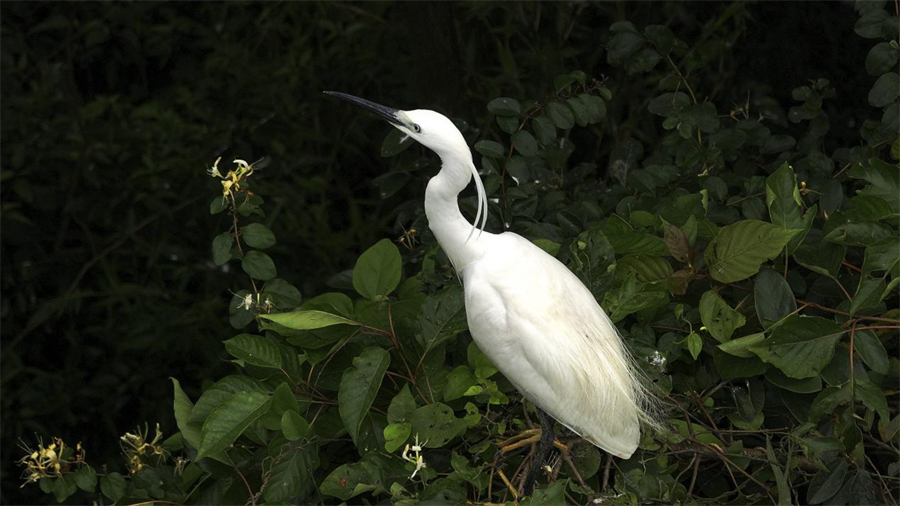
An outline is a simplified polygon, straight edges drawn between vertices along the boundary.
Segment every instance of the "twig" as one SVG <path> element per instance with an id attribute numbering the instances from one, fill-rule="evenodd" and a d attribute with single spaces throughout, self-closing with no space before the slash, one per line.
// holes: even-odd
<path id="1" fill-rule="evenodd" d="M 694 457 L 693 471 L 689 487 L 687 491 L 686 500 L 690 498 L 695 485 L 698 473 L 700 461 L 701 460 L 696 454 Z"/>
<path id="2" fill-rule="evenodd" d="M 250 497 L 249 501 L 252 506 L 256 506 L 256 498 L 254 493 L 247 480 L 243 474 L 228 454 L 227 450 L 222 452 L 228 460 L 231 465 L 244 483 Z"/>

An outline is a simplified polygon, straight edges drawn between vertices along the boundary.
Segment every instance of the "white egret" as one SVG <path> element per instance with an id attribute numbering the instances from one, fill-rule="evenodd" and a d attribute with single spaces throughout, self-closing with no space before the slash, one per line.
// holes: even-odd
<path id="1" fill-rule="evenodd" d="M 541 410 L 590 442 L 617 457 L 629 459 L 639 444 L 641 421 L 653 422 L 647 412 L 648 396 L 638 376 L 636 367 L 613 323 L 584 284 L 566 266 L 528 240 L 512 232 L 496 234 L 483 231 L 487 217 L 487 198 L 464 137 L 449 118 L 430 110 L 401 111 L 343 93 L 324 92 L 372 110 L 407 135 L 438 154 L 442 162 L 441 171 L 428 182 L 425 197 L 425 210 L 428 224 L 462 280 L 468 326 L 475 343 L 512 384 L 537 407 L 544 428 L 534 468 L 540 465 L 552 443 L 552 429 Z M 476 224 L 470 224 L 459 211 L 457 196 L 474 179 L 478 197 Z"/>

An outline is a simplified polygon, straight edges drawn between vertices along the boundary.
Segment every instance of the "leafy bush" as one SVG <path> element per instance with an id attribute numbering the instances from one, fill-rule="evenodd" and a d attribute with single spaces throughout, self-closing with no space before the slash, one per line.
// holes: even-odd
<path id="1" fill-rule="evenodd" d="M 599 497 L 606 503 L 701 502 L 833 504 L 895 502 L 898 480 L 898 311 L 900 195 L 896 21 L 879 3 L 859 2 L 856 33 L 876 42 L 864 64 L 873 81 L 867 98 L 877 117 L 864 122 L 854 142 L 826 151 L 830 126 L 827 103 L 840 98 L 827 78 L 796 88 L 787 108 L 760 94 L 730 106 L 712 99 L 705 69 L 722 57 L 725 42 L 688 44 L 663 25 L 612 24 L 606 59 L 638 83 L 632 88 L 577 71 L 558 76 L 542 95 L 529 100 L 504 97 L 485 102 L 494 121 L 488 134 L 460 121 L 461 130 L 474 145 L 491 206 L 490 231 L 512 230 L 535 242 L 578 274 L 618 326 L 666 407 L 666 431 L 644 435 L 639 453 L 627 461 L 615 460 L 563 433 L 572 455 L 553 462 L 530 503 L 584 503 Z M 468 336 L 460 282 L 429 231 L 418 198 L 397 208 L 403 236 L 377 242 L 359 257 L 353 269 L 329 280 L 336 291 L 302 299 L 264 251 L 276 244 L 275 234 L 259 219 L 267 211 L 249 164 L 239 163 L 230 174 L 214 165 L 218 187 L 209 211 L 227 217 L 227 230 L 212 241 L 213 262 L 241 266 L 247 278 L 229 303 L 230 324 L 243 333 L 224 341 L 236 370 L 191 399 L 173 379 L 178 434 L 164 442 L 135 434 L 125 452 L 141 464 L 128 474 L 97 473 L 72 451 L 50 455 L 42 445 L 31 463 L 51 466 L 34 480 L 62 501 L 79 488 L 121 503 L 157 500 L 198 503 L 479 502 L 513 501 L 527 451 L 499 451 L 519 444 L 534 415 Z M 392 131 L 380 151 L 393 162 L 391 171 L 374 181 L 386 199 L 438 171 L 433 156 Z M 611 117 L 628 100 L 646 103 L 646 114 L 630 119 L 633 136 L 617 136 L 603 177 L 595 145 L 617 124 Z M 475 198 L 463 196 L 460 207 L 474 216 Z M 640 131 L 649 116 L 662 126 Z"/>

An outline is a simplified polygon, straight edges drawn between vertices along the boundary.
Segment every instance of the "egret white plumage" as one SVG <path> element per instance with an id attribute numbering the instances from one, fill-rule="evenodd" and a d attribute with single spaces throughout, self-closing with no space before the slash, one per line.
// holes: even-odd
<path id="1" fill-rule="evenodd" d="M 641 421 L 650 419 L 646 411 L 648 397 L 636 371 L 635 365 L 614 325 L 588 289 L 566 266 L 528 240 L 512 232 L 496 234 L 483 231 L 487 217 L 487 198 L 468 146 L 463 136 L 450 119 L 431 110 L 400 111 L 343 93 L 325 92 L 364 107 L 378 114 L 404 133 L 438 154 L 442 162 L 441 170 L 428 183 L 425 196 L 425 211 L 429 226 L 459 275 L 464 289 L 466 314 L 470 332 L 477 345 L 512 384 L 532 403 L 586 440 L 620 458 L 628 459 L 639 445 Z M 469 223 L 460 212 L 456 199 L 473 178 L 479 200 L 475 224 Z M 552 429 L 543 433 L 552 439 Z M 547 446 L 547 438 L 542 438 L 542 446 Z"/>

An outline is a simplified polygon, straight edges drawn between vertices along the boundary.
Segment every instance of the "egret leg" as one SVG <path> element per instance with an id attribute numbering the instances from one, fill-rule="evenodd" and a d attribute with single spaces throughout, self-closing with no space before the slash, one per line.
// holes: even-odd
<path id="1" fill-rule="evenodd" d="M 526 494 L 530 493 L 539 472 L 554 445 L 554 420 L 542 410 L 536 406 L 536 410 L 541 424 L 541 434 L 534 457 L 532 464 L 524 484 L 523 492 Z"/>

